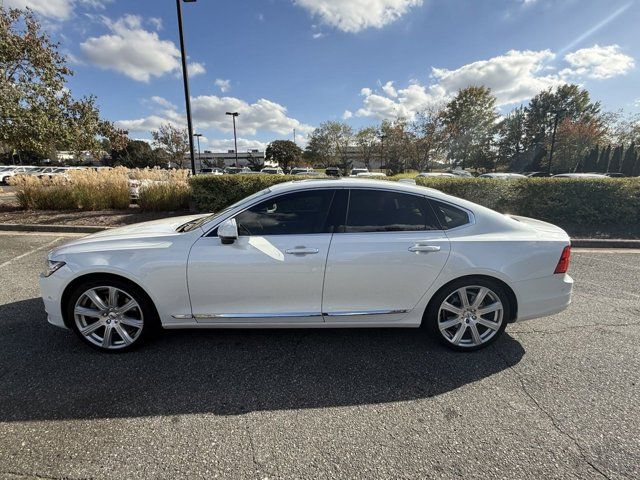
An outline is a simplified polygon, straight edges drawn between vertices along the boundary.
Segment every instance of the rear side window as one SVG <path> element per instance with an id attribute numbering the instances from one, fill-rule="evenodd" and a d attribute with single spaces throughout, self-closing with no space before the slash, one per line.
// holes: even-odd
<path id="1" fill-rule="evenodd" d="M 389 191 L 352 189 L 350 195 L 345 232 L 349 233 L 366 232 L 424 231 L 440 229 L 436 218 L 425 197 Z"/>
<path id="2" fill-rule="evenodd" d="M 450 229 L 465 225 L 471 222 L 467 212 L 459 208 L 453 206 L 449 204 L 433 200 L 430 200 L 434 210 L 443 229 Z"/>
<path id="3" fill-rule="evenodd" d="M 287 194 L 266 200 L 246 210 L 235 217 L 240 235 L 256 236 L 271 235 L 292 235 L 322 233 L 326 231 L 326 222 L 334 191 L 330 190 L 310 190 Z"/>

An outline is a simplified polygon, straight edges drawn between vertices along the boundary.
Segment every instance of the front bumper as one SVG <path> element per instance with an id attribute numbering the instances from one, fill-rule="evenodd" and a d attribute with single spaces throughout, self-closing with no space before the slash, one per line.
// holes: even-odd
<path id="1" fill-rule="evenodd" d="M 67 266 L 64 266 L 48 277 L 41 275 L 39 281 L 41 293 L 47 315 L 48 322 L 56 326 L 63 328 L 67 328 L 64 322 L 61 307 L 61 298 L 65 287 L 70 279 L 72 272 Z"/>
<path id="2" fill-rule="evenodd" d="M 513 289 L 518 301 L 518 314 L 515 321 L 522 321 L 556 314 L 564 310 L 570 305 L 574 280 L 567 274 L 555 274 L 551 276 L 513 283 Z"/>

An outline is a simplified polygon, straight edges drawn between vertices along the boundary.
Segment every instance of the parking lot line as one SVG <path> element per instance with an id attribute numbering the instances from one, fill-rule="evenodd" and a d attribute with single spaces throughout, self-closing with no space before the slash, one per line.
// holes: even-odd
<path id="1" fill-rule="evenodd" d="M 47 248 L 57 242 L 63 238 L 58 236 L 53 240 L 47 243 L 15 257 L 1 264 L 0 265 L 0 269 L 10 264 L 15 261 L 42 250 Z"/>

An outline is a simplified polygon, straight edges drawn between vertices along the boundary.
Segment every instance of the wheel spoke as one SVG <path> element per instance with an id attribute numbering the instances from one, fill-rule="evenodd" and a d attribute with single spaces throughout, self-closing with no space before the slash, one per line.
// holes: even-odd
<path id="1" fill-rule="evenodd" d="M 141 329 L 143 326 L 143 321 L 141 320 L 136 319 L 128 317 L 123 317 L 119 320 L 121 324 L 123 324 L 128 325 L 138 329 Z"/>
<path id="2" fill-rule="evenodd" d="M 471 332 L 474 345 L 477 345 L 481 343 L 481 339 L 476 325 L 475 324 L 471 324 L 470 323 L 469 328 Z"/>
<path id="3" fill-rule="evenodd" d="M 116 324 L 114 328 L 118 334 L 121 338 L 127 345 L 133 343 L 133 339 L 124 328 L 120 324 Z"/>
<path id="4" fill-rule="evenodd" d="M 486 296 L 489 290 L 485 287 L 481 287 L 478 292 L 476 296 L 472 305 L 472 307 L 477 309 L 479 307 Z"/>
<path id="5" fill-rule="evenodd" d="M 458 316 L 462 314 L 462 309 L 457 307 L 446 301 L 442 304 L 441 309 L 442 309 L 458 315 Z"/>
<path id="6" fill-rule="evenodd" d="M 86 291 L 84 295 L 89 298 L 92 303 L 100 310 L 106 310 L 108 307 L 102 299 L 100 298 L 95 289 L 91 289 L 91 290 Z"/>
<path id="7" fill-rule="evenodd" d="M 456 317 L 451 319 L 443 321 L 439 323 L 439 329 L 444 330 L 459 324 L 462 321 L 460 317 Z"/>
<path id="8" fill-rule="evenodd" d="M 113 328 L 111 325 L 105 325 L 105 329 L 104 336 L 102 342 L 102 347 L 105 348 L 109 348 L 111 343 L 112 332 Z"/>
<path id="9" fill-rule="evenodd" d="M 100 318 L 101 314 L 102 313 L 98 310 L 80 306 L 76 306 L 73 312 L 77 315 L 86 316 L 84 317 Z"/>
<path id="10" fill-rule="evenodd" d="M 480 317 L 477 318 L 477 323 L 478 323 L 492 330 L 497 331 L 501 325 L 497 322 L 496 322 Z"/>
<path id="11" fill-rule="evenodd" d="M 108 306 L 112 308 L 118 307 L 117 306 L 117 299 L 118 293 L 117 289 L 113 287 L 109 287 L 108 290 L 109 293 L 108 298 Z"/>
<path id="12" fill-rule="evenodd" d="M 467 308 L 470 306 L 466 287 L 463 287 L 459 289 L 458 288 L 457 292 L 460 298 L 461 303 L 463 308 Z"/>
<path id="13" fill-rule="evenodd" d="M 116 310 L 119 314 L 123 314 L 132 309 L 139 306 L 135 300 L 131 299 L 131 300 L 121 307 Z"/>
<path id="14" fill-rule="evenodd" d="M 479 316 L 480 316 L 495 312 L 502 310 L 502 306 L 501 302 L 498 301 L 482 309 L 477 310 L 478 317 Z"/>
<path id="15" fill-rule="evenodd" d="M 98 320 L 82 329 L 80 329 L 80 333 L 85 336 L 91 335 L 94 332 L 99 328 L 103 326 L 104 326 L 104 322 L 102 320 Z"/>
<path id="16" fill-rule="evenodd" d="M 456 333 L 452 339 L 452 343 L 457 344 L 460 342 L 466 330 L 467 326 L 465 323 L 461 323 Z"/>

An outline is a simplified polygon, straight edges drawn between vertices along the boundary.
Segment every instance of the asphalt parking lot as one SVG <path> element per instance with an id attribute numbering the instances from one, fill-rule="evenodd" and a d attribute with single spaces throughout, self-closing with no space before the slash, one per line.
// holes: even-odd
<path id="1" fill-rule="evenodd" d="M 640 478 L 640 251 L 575 250 L 570 271 L 576 281 L 574 304 L 560 315 L 508 326 L 506 336 L 486 350 L 469 354 L 449 352 L 416 330 L 247 331 L 168 332 L 136 352 L 107 356 L 86 347 L 70 333 L 47 325 L 36 282 L 47 250 L 66 239 L 61 235 L 0 233 L 0 479 L 202 478 Z"/>

